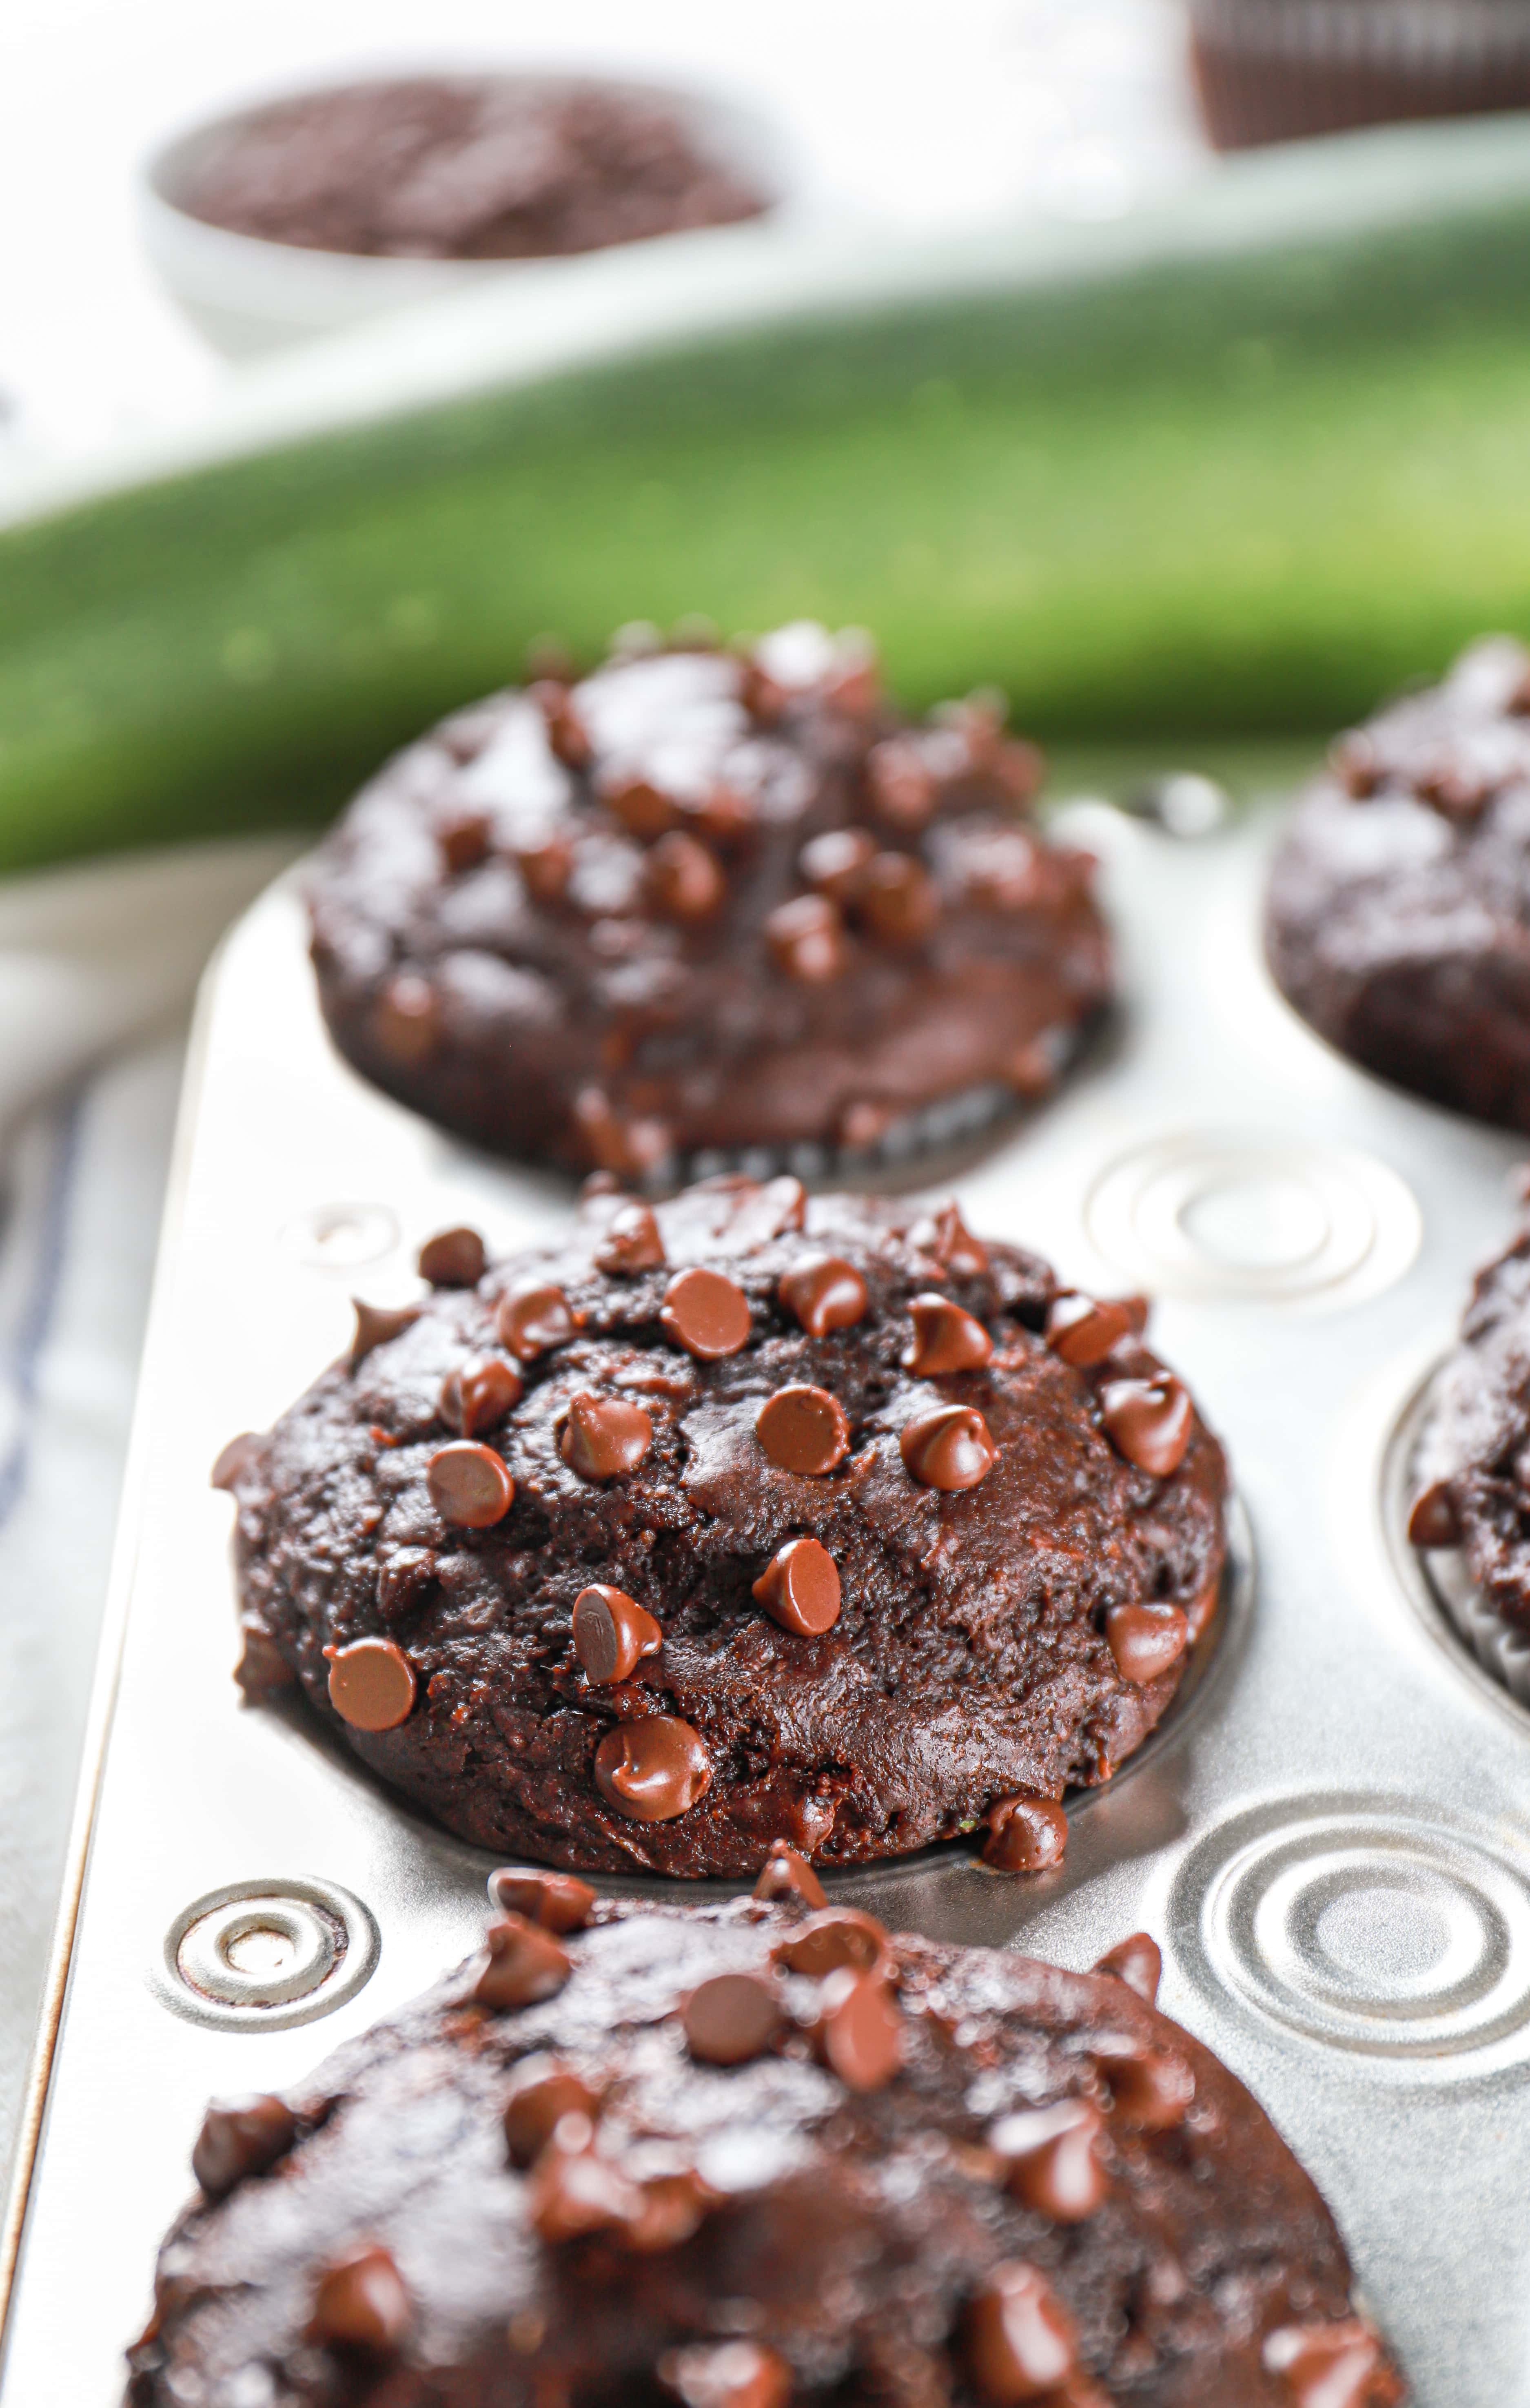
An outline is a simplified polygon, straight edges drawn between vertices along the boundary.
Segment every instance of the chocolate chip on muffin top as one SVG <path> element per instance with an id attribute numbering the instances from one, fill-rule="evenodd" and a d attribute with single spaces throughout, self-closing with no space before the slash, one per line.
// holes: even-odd
<path id="1" fill-rule="evenodd" d="M 390 1335 L 325 1374 L 265 1439 L 235 1451 L 223 1469 L 238 1500 L 238 1572 L 252 1688 L 267 1684 L 273 1656 L 376 1769 L 455 1829 L 484 1844 L 574 1866 L 704 1873 L 755 1871 L 776 1841 L 830 1864 L 887 1855 L 987 1826 L 994 1862 L 1038 1870 L 1061 1852 L 1065 1786 L 1104 1780 L 1162 1716 L 1205 1629 L 1223 1561 L 1224 1461 L 1183 1386 L 1144 1346 L 1142 1303 L 1079 1302 L 1035 1255 L 976 1240 L 954 1207 L 897 1206 L 731 1176 L 650 1209 L 610 1191 L 587 1198 L 578 1230 L 555 1249 L 490 1267 L 474 1287 L 443 1283 Z"/>

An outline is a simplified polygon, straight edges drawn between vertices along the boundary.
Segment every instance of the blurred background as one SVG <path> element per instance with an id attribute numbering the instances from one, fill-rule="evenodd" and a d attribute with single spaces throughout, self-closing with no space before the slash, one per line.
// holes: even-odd
<path id="1" fill-rule="evenodd" d="M 510 64 L 634 75 L 749 96 L 789 140 L 820 205 L 903 230 L 979 223 L 1014 213 L 1108 218 L 1203 168 L 1208 152 L 1193 110 L 1183 10 L 1176 0 L 961 0 L 886 9 L 852 0 L 787 0 L 766 14 L 661 0 L 637 10 L 610 0 L 563 0 L 551 11 L 455 0 L 422 11 L 413 0 L 274 0 L 255 14 L 161 0 L 126 11 L 103 0 L 19 0 L 7 12 L 0 108 L 0 391 L 7 409 L 2 461 L 11 487 L 30 470 L 146 427 L 185 422 L 205 406 L 221 375 L 218 361 L 180 319 L 145 255 L 135 193 L 143 162 L 163 139 L 249 97 L 395 70 Z"/>

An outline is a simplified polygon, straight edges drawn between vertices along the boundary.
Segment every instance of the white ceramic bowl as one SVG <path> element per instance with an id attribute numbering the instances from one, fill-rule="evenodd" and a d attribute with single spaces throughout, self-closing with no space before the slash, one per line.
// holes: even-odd
<path id="1" fill-rule="evenodd" d="M 139 222 L 147 251 L 164 285 L 197 330 L 226 357 L 247 357 L 333 332 L 420 301 L 513 276 L 545 278 L 592 256 L 587 251 L 551 259 L 442 260 L 342 254 L 253 237 L 207 223 L 181 206 L 206 161 L 266 108 L 300 93 L 281 91 L 175 136 L 152 153 L 139 175 Z M 584 87 L 669 106 L 701 155 L 735 171 L 766 198 L 763 215 L 728 224 L 654 236 L 620 248 L 644 251 L 657 244 L 715 247 L 798 215 L 806 192 L 801 167 L 783 132 L 742 101 L 696 90 L 585 73 L 460 68 L 397 69 L 386 76 L 338 78 L 332 85 L 303 89 L 350 89 L 359 82 L 484 74 L 538 92 Z"/>

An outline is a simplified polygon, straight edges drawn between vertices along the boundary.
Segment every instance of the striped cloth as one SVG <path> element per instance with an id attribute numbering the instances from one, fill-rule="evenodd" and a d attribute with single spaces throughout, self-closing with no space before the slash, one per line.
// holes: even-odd
<path id="1" fill-rule="evenodd" d="M 224 926 L 292 855 L 291 843 L 266 841 L 195 848 L 0 885 L 0 2175 L 8 2161 L 58 1895 L 114 1528 L 192 996 L 204 960 Z"/>

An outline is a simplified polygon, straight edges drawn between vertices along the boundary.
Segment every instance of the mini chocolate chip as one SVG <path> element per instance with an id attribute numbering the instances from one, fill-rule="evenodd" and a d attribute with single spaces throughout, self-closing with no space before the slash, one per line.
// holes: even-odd
<path id="1" fill-rule="evenodd" d="M 436 839 L 447 869 L 454 874 L 460 874 L 482 864 L 490 850 L 491 824 L 488 813 L 481 809 L 467 807 L 445 811 L 435 822 Z"/>
<path id="2" fill-rule="evenodd" d="M 596 1901 L 596 1892 L 585 1883 L 570 1874 L 521 1866 L 498 1869 L 488 1879 L 490 1898 L 504 1914 L 515 1914 L 560 1936 L 585 1928 Z"/>
<path id="3" fill-rule="evenodd" d="M 826 1905 L 826 1895 L 820 1881 L 806 1857 L 785 1842 L 774 1841 L 752 1893 L 756 1899 L 773 1902 L 792 1898 L 815 1909 Z"/>
<path id="4" fill-rule="evenodd" d="M 1429 1550 L 1456 1548 L 1462 1543 L 1462 1528 L 1448 1482 L 1439 1481 L 1425 1488 L 1414 1501 L 1408 1516 L 1407 1534 L 1409 1541 L 1415 1548 Z"/>
<path id="5" fill-rule="evenodd" d="M 594 1259 L 596 1268 L 609 1275 L 629 1275 L 662 1267 L 666 1259 L 657 1221 L 648 1205 L 635 1201 L 625 1201 L 606 1222 Z"/>
<path id="6" fill-rule="evenodd" d="M 1127 1938 L 1102 1956 L 1093 1969 L 1097 1973 L 1112 1975 L 1119 1979 L 1148 2004 L 1155 2004 L 1162 1974 L 1162 1960 L 1160 1947 L 1148 1933 L 1139 1931 Z"/>
<path id="7" fill-rule="evenodd" d="M 775 1392 L 760 1408 L 756 1418 L 756 1433 L 768 1458 L 781 1469 L 806 1476 L 822 1476 L 832 1470 L 849 1450 L 849 1424 L 842 1406 L 830 1392 L 812 1384 L 791 1383 Z"/>
<path id="8" fill-rule="evenodd" d="M 1020 1043 L 1009 1055 L 1004 1071 L 1005 1080 L 1018 1096 L 1026 1100 L 1040 1100 L 1050 1095 L 1058 1083 L 1061 1063 L 1055 1051 L 1044 1037 Z"/>
<path id="9" fill-rule="evenodd" d="M 1101 2206 L 1111 2186 L 1098 2151 L 1105 2125 L 1100 2110 L 1087 2100 L 1070 2099 L 1050 2107 L 1022 2111 L 1003 2117 L 989 2133 L 989 2143 L 1006 2162 L 1008 2187 L 1022 2202 L 1060 2224 L 1083 2222 Z"/>
<path id="10" fill-rule="evenodd" d="M 642 1179 L 661 1172 L 673 1155 L 673 1137 L 668 1124 L 651 1117 L 627 1117 L 615 1111 L 604 1091 L 594 1085 L 580 1089 L 574 1098 L 573 1118 L 588 1156 L 624 1179 Z"/>
<path id="11" fill-rule="evenodd" d="M 1265 2370 L 1277 2377 L 1292 2408 L 1364 2408 L 1380 2358 L 1380 2346 L 1375 2332 L 1360 2318 L 1349 2318 L 1335 2323 L 1280 2327 L 1266 2335 L 1261 2351 Z"/>
<path id="12" fill-rule="evenodd" d="M 918 1223 L 909 1232 L 911 1242 L 954 1276 L 960 1278 L 980 1276 L 989 1268 L 988 1249 L 968 1229 L 956 1204 L 952 1201 Z"/>
<path id="13" fill-rule="evenodd" d="M 672 1340 L 701 1360 L 715 1360 L 737 1354 L 749 1340 L 751 1318 L 748 1298 L 738 1283 L 724 1274 L 695 1266 L 677 1273 L 668 1283 L 659 1318 Z"/>
<path id="14" fill-rule="evenodd" d="M 939 891 L 922 864 L 909 854 L 888 852 L 876 854 L 865 871 L 858 902 L 859 912 L 880 940 L 900 946 L 917 943 L 929 934 L 940 913 Z"/>
<path id="15" fill-rule="evenodd" d="M 871 748 L 866 760 L 866 783 L 873 807 L 885 818 L 904 828 L 917 829 L 928 820 L 933 808 L 938 782 L 917 735 L 887 738 Z"/>
<path id="16" fill-rule="evenodd" d="M 559 1440 L 561 1457 L 581 1478 L 598 1483 L 632 1471 L 642 1459 L 653 1440 L 653 1424 L 645 1409 L 635 1402 L 582 1392 L 571 1399 Z"/>
<path id="17" fill-rule="evenodd" d="M 997 1804 L 989 1813 L 989 1830 L 982 1850 L 983 1861 L 1006 1871 L 1030 1873 L 1050 1869 L 1062 1861 L 1069 1834 L 1065 1810 L 1056 1801 L 1034 1793 L 1019 1792 Z"/>
<path id="18" fill-rule="evenodd" d="M 380 2243 L 362 2246 L 331 2262 L 319 2278 L 307 2336 L 319 2344 L 354 2348 L 378 2358 L 395 2354 L 407 2329 L 411 2313 L 409 2296 L 391 2253 Z"/>
<path id="19" fill-rule="evenodd" d="M 1074 2323 L 1039 2270 L 1021 2260 L 1008 2260 L 992 2267 L 970 2303 L 966 2322 L 966 2354 L 969 2372 L 980 2400 L 995 2408 L 1018 2408 L 1018 2402 L 1052 2400 L 1077 2366 L 1077 2344 Z"/>
<path id="20" fill-rule="evenodd" d="M 629 2218 L 619 2235 L 623 2247 L 642 2254 L 651 2254 L 677 2247 L 699 2229 L 716 2196 L 693 2169 L 683 2169 L 675 2172 L 647 2177 L 640 2186 L 641 2203 L 635 2217 Z"/>
<path id="21" fill-rule="evenodd" d="M 297 1676 L 270 1633 L 246 1620 L 241 1625 L 241 1652 L 233 1675 L 248 1701 L 257 1702 L 296 1685 Z"/>
<path id="22" fill-rule="evenodd" d="M 489 1926 L 484 1938 L 487 1957 L 470 1993 L 475 2001 L 492 2008 L 512 2010 L 541 2002 L 561 1991 L 572 1970 L 572 1959 L 550 1930 L 513 1912 Z"/>
<path id="23" fill-rule="evenodd" d="M 901 1434 L 900 1446 L 904 1466 L 918 1483 L 946 1493 L 965 1490 L 977 1484 L 992 1468 L 999 1455 L 983 1416 L 976 1409 L 953 1405 L 939 1408 L 909 1424 Z"/>
<path id="24" fill-rule="evenodd" d="M 1122 1679 L 1142 1687 L 1154 1681 L 1179 1660 L 1189 1642 L 1189 1621 L 1181 1608 L 1161 1601 L 1112 1606 L 1105 1614 L 1105 1637 Z"/>
<path id="25" fill-rule="evenodd" d="M 595 793 L 629 834 L 646 840 L 657 838 L 674 827 L 679 814 L 674 798 L 656 783 L 635 772 L 617 767 L 602 770 L 596 779 Z"/>
<path id="26" fill-rule="evenodd" d="M 214 1489 L 233 1493 L 244 1474 L 256 1469 L 267 1442 L 259 1433 L 246 1432 L 234 1437 L 220 1450 L 209 1477 L 209 1484 Z"/>
<path id="27" fill-rule="evenodd" d="M 1118 1341 L 1130 1333 L 1133 1325 L 1130 1305 L 1120 1300 L 1098 1301 L 1081 1294 L 1072 1293 L 1055 1297 L 1048 1311 L 1046 1331 L 1047 1347 L 1075 1368 L 1090 1368 L 1102 1362 Z"/>
<path id="28" fill-rule="evenodd" d="M 501 1457 L 489 1447 L 470 1440 L 453 1441 L 434 1453 L 426 1468 L 426 1483 L 431 1500 L 443 1520 L 453 1526 L 479 1529 L 492 1526 L 504 1518 L 514 1499 L 514 1483 Z"/>
<path id="29" fill-rule="evenodd" d="M 1119 1453 L 1129 1462 L 1153 1478 L 1167 1478 L 1176 1470 L 1188 1449 L 1193 1425 L 1193 1409 L 1187 1389 L 1166 1370 L 1148 1379 L 1124 1379 L 1109 1383 L 1101 1393 L 1101 1411 L 1104 1426 Z"/>
<path id="30" fill-rule="evenodd" d="M 592 754 L 589 738 L 566 681 L 550 677 L 536 680 L 527 690 L 530 697 L 537 702 L 543 714 L 550 749 L 567 766 L 577 769 L 587 766 Z"/>
<path id="31" fill-rule="evenodd" d="M 415 1305 L 395 1308 L 379 1307 L 358 1298 L 352 1298 L 356 1323 L 349 1358 L 351 1371 L 354 1372 L 372 1350 L 398 1336 L 420 1317 L 421 1306 Z"/>
<path id="32" fill-rule="evenodd" d="M 550 2141 L 559 2122 L 567 2115 L 578 2115 L 594 2125 L 599 2105 L 597 2095 L 575 2072 L 554 2055 L 540 2054 L 523 2060 L 514 2070 L 503 2111 L 503 2126 L 510 2161 L 523 2172 L 534 2164 Z"/>
<path id="33" fill-rule="evenodd" d="M 438 1000 L 428 982 L 415 973 L 399 973 L 390 980 L 374 1005 L 370 1020 L 371 1034 L 376 1046 L 390 1062 L 400 1068 L 416 1068 L 427 1058 L 435 1043 L 439 1021 Z"/>
<path id="34" fill-rule="evenodd" d="M 841 1612 L 842 1589 L 838 1569 L 828 1550 L 813 1538 L 800 1536 L 780 1547 L 763 1574 L 752 1584 L 752 1594 L 783 1628 L 800 1635 L 820 1635 L 834 1625 Z"/>
<path id="35" fill-rule="evenodd" d="M 502 1342 L 523 1363 L 568 1341 L 573 1337 L 583 1316 L 575 1316 L 561 1286 L 531 1279 L 516 1283 L 500 1302 L 498 1311 L 498 1329 Z"/>
<path id="36" fill-rule="evenodd" d="M 344 1646 L 323 1650 L 329 1662 L 327 1689 L 331 1704 L 347 1725 L 371 1733 L 395 1728 L 408 1718 L 416 1698 L 416 1677 L 409 1657 L 394 1641 L 379 1637 L 366 1637 Z"/>
<path id="37" fill-rule="evenodd" d="M 888 1954 L 888 1935 L 885 1926 L 869 1914 L 854 1909 L 836 1909 L 816 1914 L 788 1938 L 778 1943 L 773 1953 L 776 1960 L 792 1971 L 819 1980 L 837 1970 L 871 1971 L 882 1965 Z"/>
<path id="38" fill-rule="evenodd" d="M 672 1820 L 691 1810 L 705 1794 L 712 1781 L 712 1761 L 699 1734 L 683 1718 L 657 1714 L 620 1725 L 602 1739 L 594 1756 L 595 1784 L 611 1805 L 634 1820 L 652 1822 Z"/>
<path id="39" fill-rule="evenodd" d="M 1153 2132 L 1175 2128 L 1182 2124 L 1195 2095 L 1194 2076 L 1183 2058 L 1135 2041 L 1101 2034 L 1090 2044 L 1089 2055 L 1109 2086 L 1112 2117 L 1133 2129 Z"/>
<path id="40" fill-rule="evenodd" d="M 681 2019 L 690 2055 L 701 2062 L 728 2066 L 740 2064 L 763 2055 L 783 2027 L 784 2012 L 780 1997 L 766 1979 L 745 1972 L 725 1972 L 703 1982 L 686 1998 Z"/>
<path id="41" fill-rule="evenodd" d="M 691 835 L 673 831 L 661 836 L 646 860 L 646 889 L 654 910 L 679 922 L 697 922 L 712 916 L 723 899 L 727 884 L 720 866 L 710 849 Z"/>
<path id="42" fill-rule="evenodd" d="M 642 2192 L 615 2165 L 587 2145 L 574 2148 L 561 2146 L 561 2136 L 542 2150 L 532 2175 L 529 2196 L 530 2220 L 540 2238 L 555 2247 L 596 2231 L 619 2231 L 641 2215 Z"/>
<path id="43" fill-rule="evenodd" d="M 815 2047 L 822 2060 L 852 2092 L 866 2093 L 884 2087 L 902 2068 L 905 2051 L 905 2023 L 894 1995 L 879 1971 L 863 1972 L 844 1967 L 826 1977 L 822 1986 L 819 2010 L 813 2035 Z"/>
<path id="44" fill-rule="evenodd" d="M 988 1363 L 993 1354 L 993 1340 L 982 1323 L 946 1297 L 931 1292 L 916 1296 L 910 1301 L 909 1312 L 914 1324 L 914 1341 L 902 1359 L 904 1368 L 920 1376 L 935 1376 L 977 1369 Z"/>
<path id="45" fill-rule="evenodd" d="M 787 976 L 802 983 L 827 983 L 840 977 L 847 963 L 843 920 L 836 905 L 826 896 L 807 894 L 776 907 L 765 917 L 764 931 L 774 963 Z"/>
<path id="46" fill-rule="evenodd" d="M 867 867 L 877 851 L 874 838 L 864 829 L 850 827 L 826 831 L 804 845 L 798 860 L 801 876 L 810 886 L 840 906 L 853 901 L 859 891 Z"/>
<path id="47" fill-rule="evenodd" d="M 565 896 L 573 869 L 573 850 L 567 836 L 550 832 L 539 839 L 514 847 L 514 858 L 528 894 L 534 901 L 545 907 L 556 905 Z"/>
<path id="48" fill-rule="evenodd" d="M 1033 838 L 1025 829 L 1012 826 L 996 828 L 963 846 L 960 858 L 965 894 L 980 909 L 1014 912 L 1038 903 L 1047 889 L 1046 865 Z"/>
<path id="49" fill-rule="evenodd" d="M 466 1440 L 501 1421 L 520 1398 L 524 1386 L 520 1371 L 501 1355 L 473 1354 L 443 1380 L 438 1401 L 439 1415 Z"/>
<path id="50" fill-rule="evenodd" d="M 265 2172 L 289 2151 L 296 2135 L 296 2118 L 283 2100 L 270 2093 L 211 2100 L 191 2156 L 194 2176 L 209 2198 L 222 2199 L 242 2180 Z"/>
<path id="51" fill-rule="evenodd" d="M 869 1304 L 866 1283 L 859 1269 L 842 1258 L 821 1253 L 804 1256 L 778 1280 L 777 1297 L 811 1337 L 820 1338 L 860 1322 Z"/>
<path id="52" fill-rule="evenodd" d="M 663 1629 L 655 1617 L 627 1593 L 607 1584 L 590 1584 L 575 1598 L 572 1614 L 572 1636 L 575 1654 L 588 1680 L 601 1685 L 628 1679 L 641 1659 L 657 1653 L 662 1644 Z"/>
<path id="53" fill-rule="evenodd" d="M 425 1242 L 417 1257 L 418 1273 L 435 1287 L 474 1287 L 482 1278 L 487 1262 L 484 1243 L 480 1232 L 467 1226 L 456 1226 L 440 1232 Z"/>
<path id="54" fill-rule="evenodd" d="M 669 2351 L 660 2359 L 657 2372 L 665 2388 L 686 2408 L 785 2408 L 793 2388 L 792 2370 L 772 2349 L 755 2343 L 738 2340 L 714 2344 L 696 2344 Z"/>

